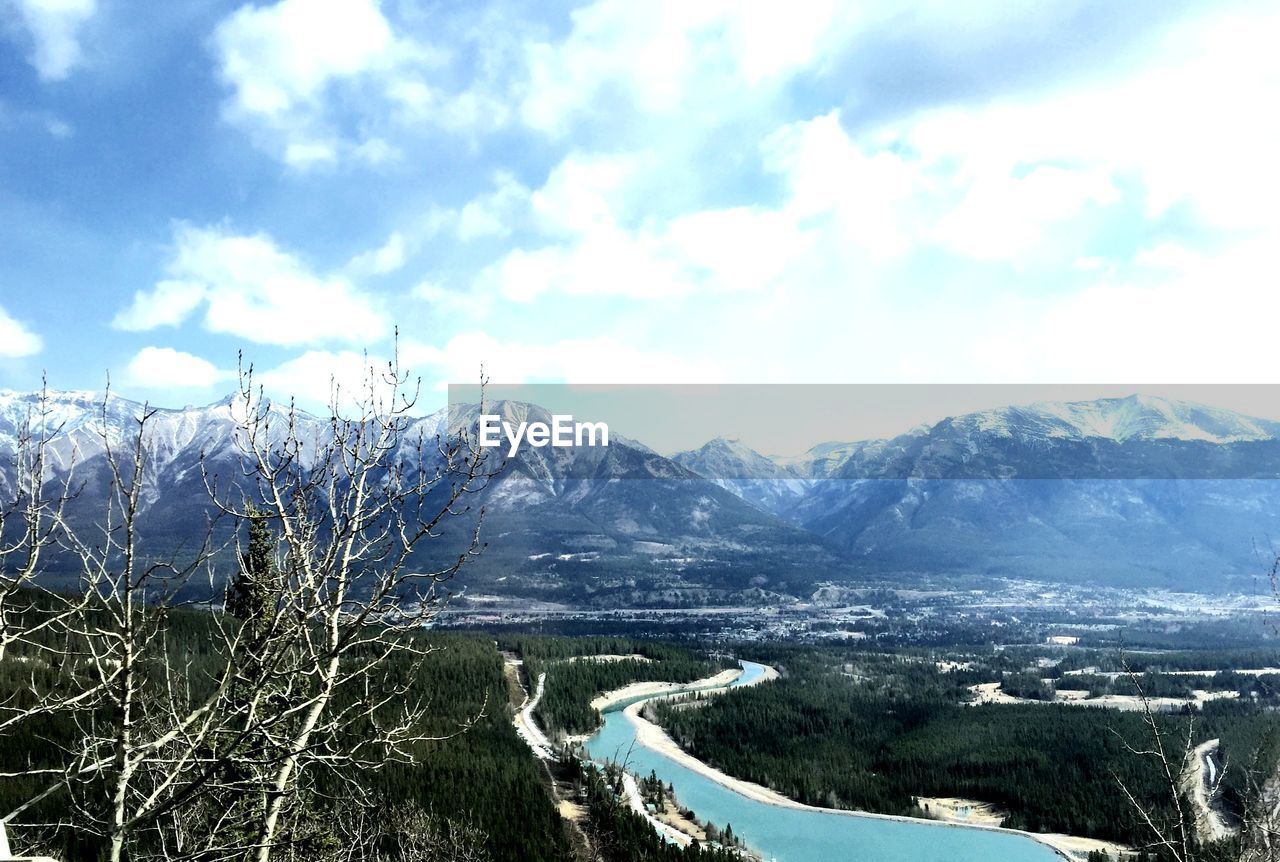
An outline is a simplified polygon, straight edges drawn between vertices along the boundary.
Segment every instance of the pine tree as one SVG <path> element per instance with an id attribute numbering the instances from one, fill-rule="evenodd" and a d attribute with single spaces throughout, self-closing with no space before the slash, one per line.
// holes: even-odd
<path id="1" fill-rule="evenodd" d="M 247 548 L 241 556 L 241 566 L 229 585 L 226 601 L 226 611 L 254 629 L 260 629 L 266 624 L 273 603 L 278 573 L 276 563 L 276 540 L 270 529 L 267 516 L 249 504 L 246 509 L 246 519 L 249 525 Z"/>

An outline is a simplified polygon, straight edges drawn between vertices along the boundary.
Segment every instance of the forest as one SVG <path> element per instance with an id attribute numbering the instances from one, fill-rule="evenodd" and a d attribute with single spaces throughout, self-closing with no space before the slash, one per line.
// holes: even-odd
<path id="1" fill-rule="evenodd" d="M 740 862 L 741 857 L 734 851 L 699 844 L 696 840 L 689 847 L 681 847 L 666 840 L 643 818 L 631 810 L 622 799 L 619 768 L 613 765 L 602 768 L 589 763 L 582 765 L 581 787 L 587 813 L 583 826 L 593 851 L 592 857 L 600 862 Z"/>
<path id="2" fill-rule="evenodd" d="M 288 838 L 302 858 L 339 847 L 357 825 L 352 818 L 368 815 L 386 819 L 380 841 L 390 846 L 384 858 L 396 858 L 415 843 L 427 842 L 414 862 L 549 862 L 573 859 L 572 846 L 537 763 L 512 726 L 502 659 L 492 640 L 477 634 L 432 632 L 419 635 L 422 646 L 433 650 L 426 660 L 391 669 L 392 675 L 405 674 L 409 695 L 432 704 L 421 732 L 444 738 L 416 743 L 413 760 L 394 759 L 363 775 L 362 802 L 357 803 L 337 773 L 320 780 L 307 800 L 309 814 Z M 643 819 L 629 810 L 605 772 L 589 764 L 580 765 L 588 834 L 600 858 L 614 861 L 668 862 L 738 858 L 711 848 L 680 848 L 663 841 Z M 5 738 L 0 750 L 0 807 L 7 811 L 31 795 L 42 779 L 31 771 L 57 762 L 65 747 L 73 745 L 78 731 L 70 715 L 53 715 L 42 721 L 18 724 Z M 614 639 L 520 638 L 507 644 L 550 664 L 577 654 L 643 654 L 678 668 L 683 661 L 696 676 L 710 666 L 685 649 L 657 643 Z M 171 611 L 167 622 L 170 655 L 195 677 L 203 675 L 202 664 L 215 661 L 209 650 L 212 620 L 208 611 Z M 103 841 L 65 824 L 38 830 L 37 847 L 64 862 L 95 862 L 102 857 Z M 42 664 L 29 650 L 17 649 L 0 662 L 0 691 L 21 692 L 30 674 L 42 672 Z M 55 795 L 46 802 L 40 822 L 57 823 L 65 801 Z M 563 667 L 601 670 L 630 663 L 573 662 Z M 20 841 L 32 831 L 16 830 Z"/>
<path id="3" fill-rule="evenodd" d="M 501 638 L 498 643 L 502 648 L 519 654 L 524 660 L 530 680 L 536 680 L 541 673 L 546 673 L 544 692 L 536 713 L 544 730 L 570 735 L 588 733 L 600 725 L 600 715 L 590 704 L 597 695 L 639 681 L 689 682 L 710 676 L 732 663 L 709 658 L 690 648 L 651 640 L 605 637 L 568 638 L 512 635 Z M 629 657 L 621 660 L 591 660 L 593 656 Z"/>
<path id="4" fill-rule="evenodd" d="M 1052 831 L 1128 842 L 1143 840 L 1143 828 L 1121 784 L 1162 819 L 1172 816 L 1160 774 L 1153 761 L 1135 756 L 1125 743 L 1141 748 L 1150 733 L 1137 712 L 1030 704 L 974 706 L 964 703 L 970 678 L 979 672 L 945 673 L 913 656 L 858 656 L 845 650 L 757 649 L 758 657 L 778 662 L 786 674 L 777 682 L 705 698 L 695 709 L 671 702 L 657 705 L 656 718 L 686 750 L 730 773 L 765 785 L 808 804 L 895 814 L 918 814 L 917 797 L 956 796 L 994 803 L 1008 812 L 1004 825 L 1032 831 Z M 1227 801 L 1238 804 L 1252 779 L 1269 773 L 1280 751 L 1272 717 L 1252 702 L 1209 704 L 1194 720 L 1194 739 L 1220 738 L 1229 768 L 1224 782 Z M 1192 717 L 1170 714 L 1157 718 L 1177 739 Z"/>
<path id="5" fill-rule="evenodd" d="M 431 703 L 423 731 L 447 739 L 415 742 L 414 762 L 396 758 L 363 775 L 363 793 L 375 811 L 395 811 L 400 822 L 424 824 L 442 846 L 450 842 L 476 859 L 541 862 L 568 858 L 568 847 L 556 809 L 545 790 L 535 761 L 511 725 L 501 658 L 490 640 L 470 635 L 435 633 L 421 635 L 421 643 L 435 651 L 424 661 L 395 669 L 407 675 L 409 695 Z M 78 730 L 71 716 L 54 714 L 40 721 L 18 724 L 5 738 L 0 750 L 0 808 L 7 812 L 31 794 L 44 777 L 16 774 L 56 763 L 65 748 L 74 745 Z M 292 838 L 302 847 L 319 847 L 347 840 L 351 814 L 365 806 L 355 805 L 339 774 L 323 778 L 307 802 L 312 809 L 304 827 Z M 171 612 L 168 627 L 170 655 L 189 666 L 193 678 L 201 675 L 200 663 L 210 661 L 210 614 L 195 610 Z M 98 860 L 102 842 L 67 822 L 63 827 L 45 829 L 38 846 L 65 862 Z M 0 663 L 0 690 L 18 693 L 39 662 L 21 652 Z M 67 800 L 55 794 L 46 801 L 41 822 L 58 822 Z M 405 836 L 388 835 L 386 840 L 403 841 Z"/>

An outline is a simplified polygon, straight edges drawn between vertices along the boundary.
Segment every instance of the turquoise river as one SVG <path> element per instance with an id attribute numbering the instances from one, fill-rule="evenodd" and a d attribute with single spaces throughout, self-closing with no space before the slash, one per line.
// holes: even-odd
<path id="1" fill-rule="evenodd" d="M 644 746 L 636 737 L 634 724 L 623 712 L 624 707 L 644 698 L 636 698 L 607 710 L 603 727 L 586 742 L 589 753 L 595 759 L 627 760 L 629 771 L 646 777 L 652 769 L 664 781 L 673 784 L 681 804 L 693 810 L 700 819 L 722 826 L 728 824 L 752 849 L 777 862 L 960 862 L 1061 862 L 1061 857 L 1050 848 L 1018 833 L 940 824 L 924 821 L 887 819 L 863 815 L 784 807 L 754 800 L 687 768 L 662 753 Z M 765 671 L 762 665 L 743 661 L 744 672 L 733 685 L 751 683 Z"/>

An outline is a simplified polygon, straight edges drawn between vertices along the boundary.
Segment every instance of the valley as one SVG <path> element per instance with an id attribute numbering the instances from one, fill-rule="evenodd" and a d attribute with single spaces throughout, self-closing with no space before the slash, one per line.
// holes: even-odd
<path id="1" fill-rule="evenodd" d="M 556 663 L 541 673 L 547 691 L 564 691 L 603 714 L 584 725 L 562 708 L 536 712 L 551 745 L 584 746 L 576 755 L 619 765 L 639 779 L 654 773 L 671 788 L 684 821 L 732 824 L 735 837 L 764 858 L 833 860 L 871 840 L 876 859 L 969 858 L 1036 859 L 1035 850 L 993 849 L 969 838 L 974 826 L 1020 829 L 1068 860 L 1137 859 L 1150 837 L 1127 793 L 1167 815 L 1171 799 L 1160 789 L 1158 764 L 1128 752 L 1149 737 L 1140 711 L 1146 707 L 1175 737 L 1192 727 L 1184 790 L 1197 804 L 1194 826 L 1208 842 L 1233 842 L 1256 782 L 1268 784 L 1280 761 L 1280 738 L 1272 716 L 1280 704 L 1280 678 L 1268 661 L 1280 661 L 1280 642 L 1265 636 L 1246 646 L 1224 647 L 1256 619 L 1219 616 L 1172 649 L 1154 646 L 1159 626 L 1145 645 L 1139 633 L 1150 619 L 1125 631 L 1132 644 L 1122 648 L 1026 641 L 1017 627 L 984 644 L 938 643 L 931 646 L 888 646 L 871 642 L 716 641 L 700 681 L 617 685 L 622 679 L 654 678 L 666 646 L 627 639 L 619 625 L 609 637 L 505 636 L 505 643 L 565 662 L 590 670 L 579 683 L 557 678 Z M 1108 694 L 1092 704 L 1075 697 L 1083 678 L 1138 685 L 1142 698 L 1122 707 Z M 957 838 L 926 839 L 912 833 L 933 818 L 965 826 Z M 732 686 L 709 672 L 726 655 L 737 656 L 748 670 Z M 1185 684 L 1231 694 L 1222 704 L 1192 696 L 1178 701 L 1168 687 Z M 850 810 L 888 816 L 883 820 L 838 818 Z M 837 820 L 793 823 L 781 811 Z M 603 649 L 637 650 L 600 660 L 587 660 Z M 1008 700 L 994 701 L 979 693 L 1004 690 Z M 665 817 L 654 827 L 661 832 L 677 828 Z M 899 835 L 886 825 L 900 822 L 911 828 Z M 698 650 L 701 639 L 689 635 L 685 648 Z M 641 621 L 630 632 L 654 635 Z M 671 839 L 688 846 L 689 831 Z M 1046 690 L 1028 692 L 1029 679 Z"/>
<path id="2" fill-rule="evenodd" d="M 260 0 L 0 0 L 0 862 L 1280 862 L 1280 385 L 1275 379 L 1280 272 L 1280 4 L 1263 0 L 971 2 Z"/>
<path id="3" fill-rule="evenodd" d="M 1207 858 L 1244 840 L 1278 791 L 1280 690 L 1279 604 L 1266 551 L 1231 547 L 1246 532 L 1265 536 L 1280 510 L 1280 425 L 1161 399 L 1131 398 L 991 411 L 951 418 L 888 440 L 816 445 L 805 457 L 768 458 L 725 438 L 668 458 L 612 430 L 608 446 L 523 447 L 479 474 L 465 509 L 425 491 L 423 501 L 456 512 L 401 560 L 406 579 L 438 569 L 440 592 L 415 598 L 387 593 L 381 615 L 347 625 L 441 643 L 473 664 L 464 674 L 504 696 L 457 745 L 382 772 L 387 803 L 435 804 L 420 784 L 448 763 L 448 782 L 467 781 L 467 745 L 478 746 L 476 764 L 513 783 L 528 826 L 486 828 L 489 857 L 617 860 L 842 859 L 850 846 L 877 860 L 1165 859 L 1150 851 L 1154 822 L 1166 830 L 1184 808 Z M 155 610 L 196 631 L 232 607 L 216 572 L 246 570 L 236 532 L 247 519 L 265 547 L 283 540 L 254 509 L 228 521 L 212 516 L 211 489 L 235 496 L 250 475 L 238 431 L 245 405 L 234 397 L 200 408 L 149 411 L 141 448 L 147 469 L 131 527 L 147 560 L 198 544 L 208 548 L 208 580 L 186 579 Z M 52 487 L 76 487 L 59 512 L 58 528 L 87 533 L 119 478 L 114 453 L 127 446 L 142 405 L 113 396 L 97 406 L 89 393 L 51 393 L 44 399 L 0 393 L 0 446 L 16 447 L 34 406 L 46 432 Z M 447 465 L 429 440 L 469 438 L 480 412 L 467 405 L 403 420 L 372 481 L 393 488 L 397 476 L 442 474 Z M 288 457 L 300 480 L 325 473 L 334 427 L 293 408 L 259 403 L 255 422 L 288 426 L 296 447 Z M 55 607 L 78 571 L 53 541 L 30 580 Z M 414 666 L 404 690 L 452 690 L 465 671 Z M 514 427 L 551 418 L 536 404 L 502 401 L 489 408 Z M 1170 796 L 1144 739 L 1163 738 L 1177 789 Z M 15 757 L 49 756 L 30 735 L 15 737 Z M 198 637 L 175 640 L 177 654 L 202 655 Z M 15 475 L 0 470 L 2 488 L 18 494 Z M 364 582 L 354 578 L 347 602 L 360 601 Z M 83 849 L 57 832 L 69 859 Z M 471 540 L 477 550 L 460 564 L 456 553 Z"/>

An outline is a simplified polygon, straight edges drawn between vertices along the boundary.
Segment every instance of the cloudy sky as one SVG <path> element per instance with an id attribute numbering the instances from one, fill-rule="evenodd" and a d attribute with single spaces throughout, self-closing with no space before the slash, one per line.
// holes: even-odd
<path id="1" fill-rule="evenodd" d="M 374 0 L 142 3 L 119 0 L 0 0 L 0 387 L 33 388 L 44 370 L 57 388 L 100 388 L 109 369 L 118 389 L 167 404 L 207 402 L 230 390 L 239 350 L 279 389 L 313 400 L 369 355 L 386 356 L 398 326 L 402 358 L 436 387 L 475 379 L 481 362 L 498 382 L 1277 382 L 1280 226 L 1280 12 L 1274 3 L 1091 2 L 897 3 L 600 0 L 582 5 Z"/>

